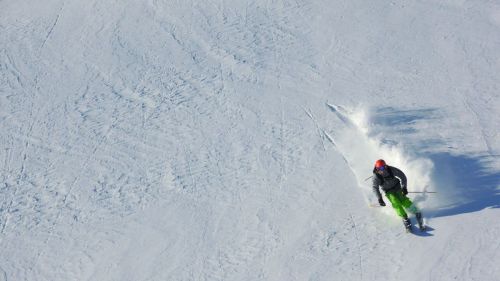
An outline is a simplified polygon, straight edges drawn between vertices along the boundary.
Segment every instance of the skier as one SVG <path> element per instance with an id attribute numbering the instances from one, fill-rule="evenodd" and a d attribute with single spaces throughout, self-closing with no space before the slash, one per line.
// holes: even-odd
<path id="1" fill-rule="evenodd" d="M 406 195 L 408 194 L 407 187 L 407 179 L 405 174 L 399 169 L 395 167 L 389 166 L 386 163 L 383 159 L 380 159 L 375 162 L 375 166 L 373 170 L 372 186 L 374 192 L 378 199 L 380 206 L 386 206 L 379 190 L 379 186 L 384 191 L 387 198 L 391 203 L 396 212 L 403 220 L 407 232 L 412 232 L 412 226 L 405 209 L 411 213 L 415 214 L 420 230 L 424 230 L 425 228 L 423 224 L 422 214 Z"/>

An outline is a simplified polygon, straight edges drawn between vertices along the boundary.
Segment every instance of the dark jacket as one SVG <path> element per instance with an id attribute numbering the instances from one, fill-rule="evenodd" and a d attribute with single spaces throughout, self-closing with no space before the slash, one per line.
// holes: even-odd
<path id="1" fill-rule="evenodd" d="M 400 190 L 407 185 L 407 180 L 406 176 L 402 171 L 395 167 L 388 166 L 382 175 L 378 174 L 374 168 L 373 172 L 372 185 L 373 191 L 377 197 L 377 199 L 382 199 L 381 192 L 380 194 L 379 187 L 386 193 L 389 192 L 396 192 Z"/>

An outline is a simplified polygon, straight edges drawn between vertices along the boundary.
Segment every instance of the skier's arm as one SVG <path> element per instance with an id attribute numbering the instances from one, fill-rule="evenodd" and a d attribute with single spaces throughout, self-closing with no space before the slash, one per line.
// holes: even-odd
<path id="1" fill-rule="evenodd" d="M 391 167 L 394 176 L 400 179 L 401 183 L 401 185 L 403 188 L 407 188 L 407 178 L 405 174 L 399 169 L 394 167 Z"/>
<path id="2" fill-rule="evenodd" d="M 382 200 L 382 196 L 380 192 L 379 187 L 380 183 L 381 183 L 378 177 L 374 174 L 372 178 L 372 188 L 375 195 L 379 201 Z"/>

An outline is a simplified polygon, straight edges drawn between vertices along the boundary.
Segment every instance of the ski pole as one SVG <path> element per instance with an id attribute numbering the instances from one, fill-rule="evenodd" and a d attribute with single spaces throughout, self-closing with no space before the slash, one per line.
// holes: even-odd
<path id="1" fill-rule="evenodd" d="M 407 192 L 410 193 L 436 193 L 438 192 L 429 191 L 426 191 L 422 192 Z"/>

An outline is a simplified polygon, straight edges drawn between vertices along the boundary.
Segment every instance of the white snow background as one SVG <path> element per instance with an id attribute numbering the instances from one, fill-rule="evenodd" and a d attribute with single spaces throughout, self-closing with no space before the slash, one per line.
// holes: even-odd
<path id="1" fill-rule="evenodd" d="M 156 0 L 134 1 L 0 0 L 0 280 L 284 280 L 500 280 L 500 2 L 487 0 L 315 1 L 172 1 Z M 379 157 L 405 171 L 409 179 L 409 191 L 435 191 L 439 193 L 413 193 L 409 195 L 423 211 L 429 231 L 407 234 L 391 207 L 375 208 L 369 180 L 373 164 Z"/>

